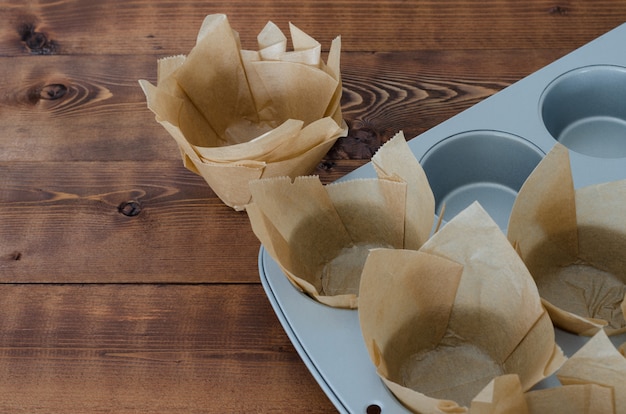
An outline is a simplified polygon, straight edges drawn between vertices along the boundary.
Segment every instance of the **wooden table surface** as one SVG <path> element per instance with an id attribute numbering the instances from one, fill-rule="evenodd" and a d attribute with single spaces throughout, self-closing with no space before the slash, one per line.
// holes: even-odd
<path id="1" fill-rule="evenodd" d="M 626 2 L 603 0 L 528 1 L 499 0 L 401 1 L 246 1 L 80 0 L 36 1 L 0 0 L 0 413 L 328 413 L 336 410 L 306 368 L 281 327 L 260 284 L 257 263 L 259 246 L 245 214 L 224 206 L 202 179 L 184 168 L 175 143 L 148 109 L 137 79 L 156 80 L 156 60 L 161 57 L 189 53 L 205 14 L 226 13 L 246 49 L 256 49 L 256 35 L 270 19 L 286 31 L 289 20 L 321 42 L 325 53 L 335 35 L 342 35 L 343 110 L 351 134 L 338 142 L 315 171 L 327 184 L 366 162 L 379 144 L 401 129 L 410 139 L 626 21 Z"/>

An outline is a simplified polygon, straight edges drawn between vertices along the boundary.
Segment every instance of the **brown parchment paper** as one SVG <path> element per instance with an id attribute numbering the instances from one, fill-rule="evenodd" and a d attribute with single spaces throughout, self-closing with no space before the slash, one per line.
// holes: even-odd
<path id="1" fill-rule="evenodd" d="M 615 414 L 615 409 L 613 399 L 613 388 L 594 384 L 575 384 L 523 392 L 518 376 L 514 374 L 508 374 L 494 378 L 471 403 L 470 414 L 606 414 Z"/>
<path id="2" fill-rule="evenodd" d="M 379 375 L 399 400 L 409 408 L 420 413 L 449 413 L 466 412 L 471 401 L 494 377 L 512 373 L 519 374 L 522 389 L 526 390 L 556 370 L 566 359 L 555 342 L 553 326 L 544 308 L 532 278 L 525 266 L 497 225 L 478 203 L 474 203 L 450 221 L 418 250 L 382 249 L 372 250 L 366 260 L 361 277 L 359 311 L 361 330 L 371 358 Z"/>
<path id="3" fill-rule="evenodd" d="M 531 391 L 524 395 L 528 405 L 530 414 L 542 414 L 546 413 L 557 414 L 570 414 L 574 413 L 587 414 L 617 414 L 614 405 L 614 397 L 612 388 L 596 384 L 574 384 L 546 389 Z"/>
<path id="4" fill-rule="evenodd" d="M 335 307 L 354 308 L 358 307 L 358 293 L 362 267 L 370 248 L 400 248 L 421 246 L 427 239 L 434 221 L 434 197 L 422 168 L 412 154 L 401 131 L 378 150 L 374 157 L 379 179 L 357 179 L 322 185 L 318 176 L 302 176 L 291 180 L 288 176 L 250 181 L 252 201 L 246 208 L 254 233 L 294 285 L 322 303 Z M 403 167 L 394 166 L 401 161 Z"/>
<path id="5" fill-rule="evenodd" d="M 225 14 L 206 15 L 198 34 L 196 44 L 187 56 L 175 56 L 159 59 L 156 86 L 145 80 L 139 82 L 147 98 L 148 108 L 156 114 L 156 119 L 177 142 L 185 167 L 203 177 L 223 202 L 237 210 L 242 210 L 250 200 L 248 182 L 253 179 L 277 176 L 294 177 L 311 173 L 338 137 L 347 135 L 347 127 L 341 115 L 340 38 L 333 39 L 326 64 L 321 58 L 321 44 L 291 23 L 290 31 L 293 50 L 287 50 L 288 39 L 274 23 L 269 22 L 258 36 L 259 51 L 242 50 L 237 32 L 232 29 Z"/>
<path id="6" fill-rule="evenodd" d="M 614 397 L 610 401 L 614 403 L 615 413 L 626 413 L 626 360 L 611 342 L 604 330 L 599 330 L 590 340 L 573 355 L 557 372 L 557 376 L 562 384 L 594 384 L 610 388 Z"/>
<path id="7" fill-rule="evenodd" d="M 531 414 L 518 375 L 514 374 L 506 374 L 495 378 L 472 400 L 469 413 L 473 414 Z"/>
<path id="8" fill-rule="evenodd" d="M 544 303 L 556 325 L 566 330 L 583 335 L 591 335 L 603 327 L 609 335 L 626 332 L 626 321 L 624 317 L 626 286 L 626 232 L 626 180 L 595 185 L 574 190 L 568 149 L 557 143 L 536 168 L 521 188 L 513 207 L 508 227 L 508 237 L 533 275 Z"/>

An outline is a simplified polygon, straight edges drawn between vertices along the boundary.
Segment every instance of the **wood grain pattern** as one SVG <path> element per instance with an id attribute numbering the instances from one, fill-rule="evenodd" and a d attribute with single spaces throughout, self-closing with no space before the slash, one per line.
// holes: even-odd
<path id="1" fill-rule="evenodd" d="M 77 60 L 71 56 L 0 57 L 0 110 L 5 121 L 4 133 L 0 137 L 0 143 L 4 149 L 0 154 L 0 161 L 106 161 L 129 160 L 144 161 L 181 159 L 174 140 L 156 123 L 138 83 L 139 78 L 155 81 L 157 55 L 145 55 L 132 59 L 116 55 Z M 393 53 L 355 54 L 349 53 L 342 56 L 343 98 L 344 117 L 350 125 L 351 138 L 374 134 L 383 142 L 401 129 L 411 138 L 438 124 L 565 54 L 570 50 L 544 49 L 536 51 L 498 50 L 486 55 L 488 60 L 475 59 L 475 51 L 428 51 Z M 348 151 L 344 158 L 368 159 L 372 154 L 355 149 L 335 148 L 334 154 Z M 341 140 L 339 147 L 349 140 Z"/>
<path id="2" fill-rule="evenodd" d="M 147 285 L 0 285 L 0 305 L 4 311 L 0 323 L 0 366 L 2 389 L 0 411 L 6 413 L 51 413 L 82 412 L 149 413 L 302 412 L 300 407 L 311 407 L 306 412 L 328 413 L 332 407 L 303 365 L 277 321 L 259 285 L 213 285 L 201 286 Z"/>
<path id="3" fill-rule="evenodd" d="M 30 56 L 22 57 L 0 58 L 0 87 L 4 92 L 0 97 L 0 110 L 8 128 L 1 138 L 6 149 L 0 156 L 2 160 L 113 160 L 126 159 L 143 160 L 180 158 L 173 139 L 158 139 L 165 136 L 163 128 L 154 121 L 154 115 L 147 110 L 146 101 L 138 83 L 139 78 L 156 78 L 156 57 L 152 56 L 139 59 L 125 59 L 119 56 L 110 56 L 100 59 L 88 58 L 77 60 L 71 56 Z"/>
<path id="4" fill-rule="evenodd" d="M 104 281 L 117 283 L 146 282 L 195 283 L 200 282 L 258 282 L 258 270 L 255 258 L 258 254 L 259 243 L 252 233 L 246 214 L 234 212 L 219 201 L 203 179 L 185 170 L 180 162 L 125 162 L 12 163 L 0 165 L 0 175 L 6 180 L 0 193 L 0 214 L 5 231 L 0 233 L 0 282 L 62 282 L 85 283 Z M 120 206 L 129 201 L 136 202 L 140 209 L 136 215 L 128 216 L 120 213 Z"/>
<path id="5" fill-rule="evenodd" d="M 337 35 L 342 35 L 344 50 L 364 52 L 382 51 L 473 49 L 509 49 L 512 35 L 520 44 L 518 48 L 533 49 L 546 48 L 568 48 L 577 42 L 581 45 L 623 22 L 626 6 L 623 2 L 572 0 L 558 2 L 539 0 L 530 3 L 492 0 L 477 2 L 464 0 L 440 1 L 400 1 L 365 2 L 350 0 L 295 2 L 286 0 L 269 2 L 229 1 L 200 2 L 180 0 L 174 8 L 166 1 L 137 0 L 105 3 L 62 1 L 51 3 L 13 0 L 4 6 L 4 24 L 0 32 L 0 55 L 17 56 L 25 53 L 46 54 L 117 54 L 132 55 L 155 51 L 166 54 L 179 54 L 192 46 L 204 15 L 214 13 L 227 13 L 234 29 L 241 33 L 242 43 L 250 47 L 256 43 L 256 35 L 269 19 L 286 29 L 289 20 L 326 45 Z"/>
<path id="6" fill-rule="evenodd" d="M 56 0 L 0 0 L 0 310 L 0 413 L 324 413 L 336 411 L 299 358 L 275 316 L 259 282 L 257 262 L 259 246 L 245 214 L 225 207 L 201 178 L 184 169 L 176 145 L 147 108 L 138 79 L 156 80 L 156 59 L 190 52 L 205 14 L 226 12 L 245 49 L 256 49 L 256 36 L 269 19 L 287 31 L 289 20 L 321 42 L 325 54 L 334 36 L 342 35 L 343 112 L 350 129 L 313 172 L 328 184 L 367 162 L 376 149 L 400 129 L 411 139 L 626 21 L 626 2 L 572 0 L 523 2 L 492 0 L 272 1 Z"/>

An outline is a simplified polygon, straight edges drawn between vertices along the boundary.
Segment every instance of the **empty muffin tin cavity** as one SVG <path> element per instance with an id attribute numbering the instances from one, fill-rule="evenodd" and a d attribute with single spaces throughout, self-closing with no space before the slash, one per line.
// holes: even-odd
<path id="1" fill-rule="evenodd" d="M 573 151 L 589 156 L 601 158 L 619 158 L 626 157 L 626 101 L 624 97 L 626 90 L 626 68 L 618 66 L 595 65 L 572 70 L 555 79 L 545 90 L 541 99 L 540 109 L 543 122 L 552 137 Z"/>
<path id="2" fill-rule="evenodd" d="M 428 150 L 420 161 L 429 181 L 435 197 L 436 213 L 441 215 L 444 204 L 443 219 L 448 221 L 473 202 L 478 201 L 500 227 L 505 231 L 514 201 L 521 186 L 545 154 L 533 144 L 520 137 L 502 132 L 485 130 L 467 132 L 452 136 L 441 141 Z"/>

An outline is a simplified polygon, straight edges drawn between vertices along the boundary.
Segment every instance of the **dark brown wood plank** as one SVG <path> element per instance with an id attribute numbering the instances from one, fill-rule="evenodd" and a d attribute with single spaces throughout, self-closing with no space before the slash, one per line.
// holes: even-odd
<path id="1" fill-rule="evenodd" d="M 113 54 L 135 55 L 157 51 L 166 54 L 186 53 L 194 43 L 197 32 L 205 15 L 215 13 L 227 13 L 234 29 L 239 31 L 245 48 L 255 48 L 257 35 L 269 19 L 287 31 L 290 20 L 327 46 L 336 35 L 341 35 L 345 51 L 400 51 L 424 49 L 490 49 L 511 47 L 511 39 L 515 37 L 515 48 L 534 49 L 549 47 L 564 48 L 583 44 L 626 21 L 626 3 L 607 0 L 596 1 L 570 0 L 559 3 L 546 0 L 519 2 L 456 0 L 443 2 L 435 1 L 404 1 L 364 2 L 349 0 L 304 2 L 278 1 L 269 2 L 229 1 L 179 1 L 174 8 L 169 1 L 137 0 L 118 2 L 66 1 L 46 2 L 11 0 L 1 8 L 3 24 L 0 28 L 0 55 L 13 56 L 28 54 L 66 54 L 70 55 Z"/>
<path id="2" fill-rule="evenodd" d="M 0 283 L 140 283 L 222 283 L 259 282 L 257 260 L 260 244 L 252 232 L 245 212 L 236 212 L 223 204 L 211 190 L 202 178 L 186 170 L 179 161 L 121 162 L 0 162 Z M 356 168 L 366 161 L 338 160 L 330 162 L 327 169 L 319 171 L 325 182 L 329 182 Z M 137 203 L 130 217 L 120 211 L 128 203 Z"/>
<path id="3" fill-rule="evenodd" d="M 156 121 L 146 105 L 145 98 L 137 81 L 143 78 L 155 82 L 157 55 L 140 56 L 131 60 L 121 55 L 104 55 L 94 59 L 77 59 L 71 56 L 39 56 L 0 58 L 0 112 L 3 118 L 3 128 L 0 134 L 0 161 L 104 161 L 127 160 L 144 161 L 181 159 L 174 141 Z M 408 53 L 346 53 L 342 58 L 344 116 L 351 128 L 351 141 L 358 141 L 371 136 L 383 142 L 401 129 L 408 138 L 412 138 L 569 52 L 562 49 L 516 50 L 494 50 L 477 60 L 475 51 L 419 51 Z M 370 159 L 372 149 L 354 142 L 344 145 L 343 139 L 330 158 Z"/>
<path id="4" fill-rule="evenodd" d="M 257 257 L 260 244 L 252 232 L 245 212 L 236 212 L 223 204 L 200 177 L 185 170 L 180 162 L 129 162 L 0 163 L 0 282 L 164 282 L 185 283 L 208 282 L 258 282 Z M 120 213 L 120 205 L 127 202 L 136 202 L 139 209 L 136 215 L 128 216 Z"/>
<path id="5" fill-rule="evenodd" d="M 174 142 L 156 122 L 153 115 L 147 108 L 145 97 L 138 83 L 139 78 L 156 79 L 156 57 L 152 56 L 129 60 L 123 56 L 111 56 L 95 59 L 77 59 L 71 56 L 30 56 L 17 58 L 0 58 L 0 110 L 3 120 L 3 129 L 0 135 L 0 141 L 3 145 L 1 160 L 108 160 L 133 159 L 137 161 L 160 159 L 179 159 L 179 153 Z"/>
<path id="6" fill-rule="evenodd" d="M 0 411 L 6 413 L 151 413 L 302 412 L 302 407 L 313 413 L 333 412 L 333 407 L 304 366 L 281 327 L 259 285 L 167 286 L 134 285 L 0 285 L 0 304 L 4 313 L 0 323 L 0 386 L 2 392 Z"/>

